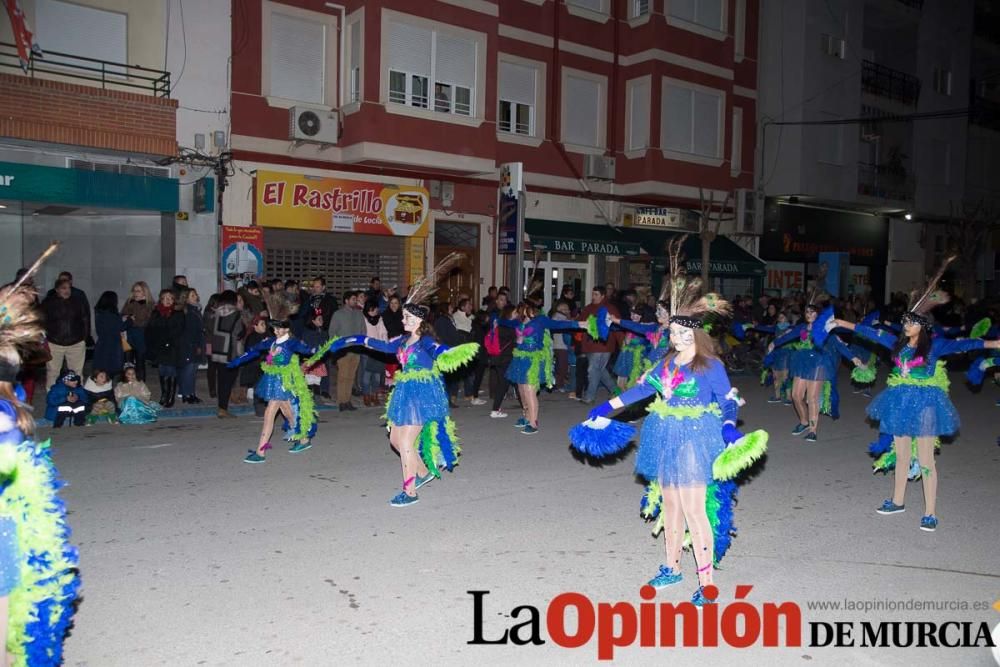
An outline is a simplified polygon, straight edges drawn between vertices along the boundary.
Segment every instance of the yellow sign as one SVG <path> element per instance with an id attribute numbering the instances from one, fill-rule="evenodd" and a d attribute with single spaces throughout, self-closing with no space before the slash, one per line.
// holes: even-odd
<path id="1" fill-rule="evenodd" d="M 347 180 L 259 170 L 256 176 L 256 200 L 255 204 L 256 224 L 260 226 L 322 231 L 415 237 L 426 237 L 428 233 L 429 205 L 429 192 L 422 187 Z"/>

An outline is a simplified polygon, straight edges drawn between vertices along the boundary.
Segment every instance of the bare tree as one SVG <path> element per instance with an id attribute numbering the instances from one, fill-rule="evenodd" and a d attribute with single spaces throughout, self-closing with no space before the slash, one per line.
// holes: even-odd
<path id="1" fill-rule="evenodd" d="M 717 236 L 722 222 L 735 220 L 735 213 L 730 209 L 733 201 L 733 193 L 727 193 L 726 198 L 719 204 L 715 204 L 715 191 L 710 191 L 707 201 L 703 189 L 699 187 L 700 212 L 699 221 L 699 236 L 701 240 L 701 279 L 707 290 L 710 268 L 710 246 Z"/>
<path id="2" fill-rule="evenodd" d="M 984 198 L 976 202 L 963 202 L 959 207 L 951 202 L 949 219 L 946 228 L 948 249 L 958 256 L 958 287 L 960 292 L 966 299 L 977 296 L 976 263 L 990 238 L 991 233 L 1000 229 L 1000 213 L 987 203 Z"/>

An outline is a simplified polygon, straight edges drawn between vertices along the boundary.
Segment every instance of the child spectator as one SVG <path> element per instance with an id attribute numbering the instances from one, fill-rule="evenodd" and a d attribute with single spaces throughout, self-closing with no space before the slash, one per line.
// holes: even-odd
<path id="1" fill-rule="evenodd" d="M 302 330 L 301 340 L 308 346 L 317 348 L 327 341 L 327 333 L 323 326 L 323 315 L 316 313 L 311 321 L 307 322 Z M 303 364 L 302 368 L 307 384 L 315 395 L 319 395 L 322 379 L 328 376 L 325 362 L 322 359 L 310 368 Z"/>
<path id="2" fill-rule="evenodd" d="M 99 421 L 106 421 L 110 423 L 117 423 L 117 404 L 113 388 L 113 384 L 107 372 L 100 369 L 95 369 L 91 377 L 86 380 L 83 387 L 87 394 L 90 402 L 89 413 L 86 420 L 88 424 L 93 424 Z"/>
<path id="3" fill-rule="evenodd" d="M 151 392 L 144 382 L 138 379 L 135 366 L 130 363 L 125 363 L 122 380 L 114 389 L 114 394 L 120 409 L 118 420 L 124 424 L 146 424 L 155 422 L 157 418 L 159 407 L 151 402 Z"/>
<path id="4" fill-rule="evenodd" d="M 47 401 L 46 418 L 53 422 L 53 428 L 60 428 L 69 418 L 71 425 L 84 426 L 88 402 L 87 392 L 80 386 L 80 377 L 75 371 L 69 371 L 51 387 L 47 395 Z"/>

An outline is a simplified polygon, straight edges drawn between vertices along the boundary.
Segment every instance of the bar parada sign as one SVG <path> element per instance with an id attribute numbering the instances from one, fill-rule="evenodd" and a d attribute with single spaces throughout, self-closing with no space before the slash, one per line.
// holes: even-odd
<path id="1" fill-rule="evenodd" d="M 563 239 L 541 238 L 531 236 L 531 246 L 535 249 L 572 254 L 582 254 L 636 256 L 642 254 L 640 244 L 616 241 L 595 241 L 579 239 Z"/>

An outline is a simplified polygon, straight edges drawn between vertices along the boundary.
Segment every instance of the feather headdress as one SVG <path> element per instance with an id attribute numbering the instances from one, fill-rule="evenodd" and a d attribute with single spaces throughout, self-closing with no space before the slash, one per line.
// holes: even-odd
<path id="1" fill-rule="evenodd" d="M 534 303 L 538 305 L 544 302 L 543 285 L 543 281 L 536 278 L 538 267 L 540 263 L 542 254 L 540 250 L 535 250 L 533 267 L 530 275 L 532 279 L 525 292 L 525 300 Z"/>
<path id="2" fill-rule="evenodd" d="M 938 284 L 951 263 L 956 259 L 956 255 L 952 254 L 945 257 L 935 274 L 930 279 L 924 288 L 911 291 L 908 308 L 908 312 L 904 315 L 904 319 L 910 319 L 925 327 L 929 327 L 931 323 L 929 316 L 930 311 L 936 307 L 948 303 L 951 297 L 947 292 L 937 289 Z"/>
<path id="3" fill-rule="evenodd" d="M 31 345 L 39 345 L 44 338 L 44 328 L 41 314 L 35 303 L 37 292 L 29 281 L 34 276 L 45 261 L 54 254 L 58 247 L 58 243 L 53 242 L 15 283 L 7 287 L 0 288 L 0 380 L 13 381 L 19 368 L 22 351 Z"/>
<path id="4" fill-rule="evenodd" d="M 670 262 L 670 305 L 671 321 L 690 328 L 700 328 L 703 317 L 712 314 L 725 318 L 732 313 L 730 303 L 717 293 L 703 293 L 703 284 L 701 279 L 697 277 L 689 278 L 686 274 L 684 259 L 681 250 L 689 235 L 685 234 L 674 239 L 668 244 L 668 255 Z"/>
<path id="5" fill-rule="evenodd" d="M 428 273 L 416 280 L 411 287 L 404 306 L 404 310 L 424 320 L 429 315 L 430 309 L 425 303 L 429 301 L 438 288 L 439 281 L 466 258 L 462 252 L 452 252 L 444 258 Z"/>
<path id="6" fill-rule="evenodd" d="M 829 296 L 825 290 L 826 279 L 829 269 L 829 265 L 825 262 L 820 265 L 815 278 L 814 284 L 809 294 L 806 304 L 807 307 L 812 306 L 818 309 L 818 304 L 829 300 Z"/>

